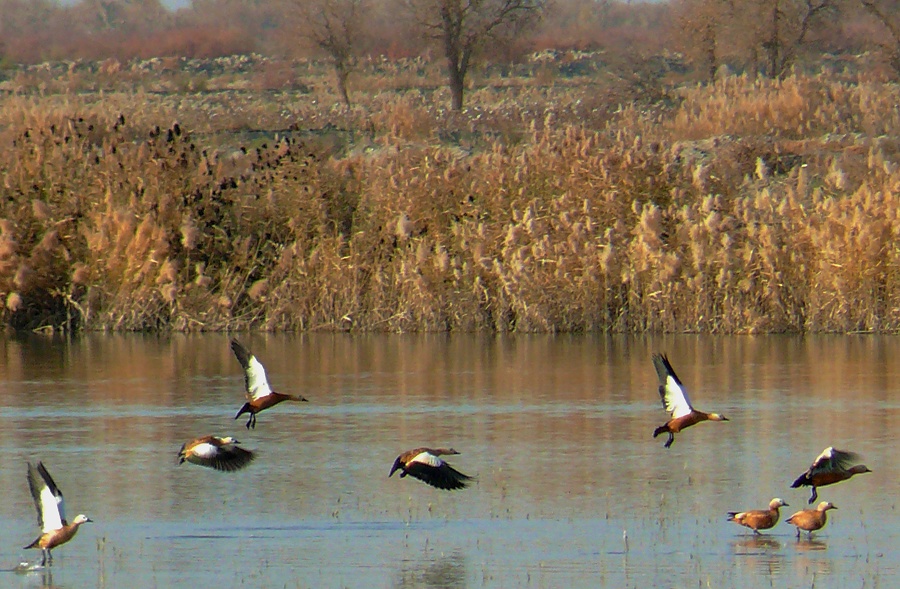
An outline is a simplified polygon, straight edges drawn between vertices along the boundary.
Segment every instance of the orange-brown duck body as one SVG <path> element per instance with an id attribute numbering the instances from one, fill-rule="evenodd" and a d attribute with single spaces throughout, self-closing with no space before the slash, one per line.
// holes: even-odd
<path id="1" fill-rule="evenodd" d="M 421 447 L 403 453 L 397 457 L 389 473 L 389 477 L 399 470 L 401 479 L 408 475 L 418 479 L 433 487 L 445 490 L 453 490 L 465 488 L 473 478 L 456 470 L 440 457 L 444 455 L 458 455 L 457 450 L 440 448 L 435 449 Z"/>
<path id="2" fill-rule="evenodd" d="M 231 348 L 244 371 L 247 401 L 236 414 L 235 419 L 246 413 L 250 416 L 246 424 L 247 429 L 255 428 L 258 413 L 273 406 L 285 401 L 304 402 L 308 400 L 302 396 L 284 394 L 273 391 L 269 385 L 264 367 L 252 353 L 234 338 L 231 342 Z"/>
<path id="3" fill-rule="evenodd" d="M 662 354 L 653 354 L 652 360 L 659 379 L 659 393 L 664 409 L 671 414 L 672 418 L 665 424 L 655 429 L 653 434 L 654 438 L 666 432 L 669 436 L 664 446 L 668 449 L 674 441 L 674 434 L 679 432 L 688 427 L 704 421 L 728 421 L 727 418 L 717 413 L 705 413 L 694 409 L 680 380 L 675 373 L 666 356 Z"/>
<path id="4" fill-rule="evenodd" d="M 768 509 L 764 510 L 751 510 L 743 512 L 728 512 L 728 521 L 733 521 L 752 530 L 755 534 L 759 534 L 759 530 L 771 529 L 778 522 L 780 513 L 778 508 L 789 505 L 779 498 L 774 498 L 770 501 Z"/>
<path id="5" fill-rule="evenodd" d="M 178 459 L 179 464 L 187 462 L 222 471 L 235 471 L 245 467 L 256 457 L 254 453 L 238 446 L 240 442 L 231 436 L 223 437 L 208 435 L 190 441 L 183 444 L 179 452 Z"/>
<path id="6" fill-rule="evenodd" d="M 810 537 L 814 531 L 821 529 L 827 523 L 827 511 L 833 509 L 838 509 L 832 503 L 823 501 L 814 509 L 809 509 L 798 511 L 785 521 L 797 527 L 797 537 L 801 535 L 801 530 L 807 531 Z"/>
<path id="7" fill-rule="evenodd" d="M 857 474 L 873 472 L 863 464 L 851 465 L 860 459 L 856 453 L 828 447 L 817 457 L 807 471 L 801 475 L 792 483 L 791 488 L 797 488 L 804 486 L 811 486 L 813 491 L 807 503 L 812 504 L 817 498 L 817 487 L 826 486 L 847 480 Z"/>
<path id="8" fill-rule="evenodd" d="M 41 567 L 52 563 L 52 555 L 51 550 L 71 540 L 75 535 L 80 525 L 93 521 L 81 513 L 69 524 L 66 519 L 63 495 L 42 463 L 38 461 L 37 465 L 28 464 L 28 479 L 29 487 L 38 515 L 38 524 L 42 532 L 26 549 L 38 548 L 42 550 L 42 556 Z"/>

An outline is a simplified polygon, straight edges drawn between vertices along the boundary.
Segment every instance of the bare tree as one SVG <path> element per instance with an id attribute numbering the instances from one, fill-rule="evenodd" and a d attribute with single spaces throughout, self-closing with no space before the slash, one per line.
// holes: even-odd
<path id="1" fill-rule="evenodd" d="M 347 82 L 362 42 L 364 16 L 370 12 L 370 0 L 289 0 L 291 12 L 296 17 L 299 33 L 328 56 L 336 78 L 336 88 L 347 108 L 352 106 L 347 86 Z"/>
<path id="2" fill-rule="evenodd" d="M 748 52 L 756 55 L 761 48 L 764 57 L 763 70 L 767 76 L 774 78 L 784 77 L 789 71 L 817 20 L 836 8 L 837 0 L 752 0 L 748 2 L 735 3 L 734 26 L 738 28 L 742 22 L 750 35 Z"/>
<path id="3" fill-rule="evenodd" d="M 686 54 L 701 66 L 708 77 L 712 78 L 719 64 L 726 60 L 745 65 L 754 73 L 761 72 L 774 79 L 786 76 L 817 25 L 826 24 L 825 16 L 838 12 L 840 0 L 678 0 L 674 6 L 677 16 L 675 20 L 676 38 L 680 40 Z"/>
<path id="4" fill-rule="evenodd" d="M 463 108 L 465 81 L 470 68 L 488 43 L 504 41 L 538 19 L 546 5 L 546 0 L 404 0 L 405 4 L 425 31 L 426 35 L 440 44 L 443 50 L 447 65 L 452 108 L 457 111 Z"/>
<path id="5" fill-rule="evenodd" d="M 714 79 L 722 58 L 719 46 L 720 37 L 726 35 L 725 28 L 731 18 L 730 2 L 726 0 L 677 0 L 673 6 L 675 13 L 674 23 L 676 40 L 687 57 L 699 65 L 708 80 Z"/>
<path id="6" fill-rule="evenodd" d="M 889 36 L 889 40 L 881 44 L 888 63 L 895 73 L 900 74 L 900 15 L 900 6 L 897 0 L 861 0 L 863 7 L 870 14 L 885 28 Z"/>

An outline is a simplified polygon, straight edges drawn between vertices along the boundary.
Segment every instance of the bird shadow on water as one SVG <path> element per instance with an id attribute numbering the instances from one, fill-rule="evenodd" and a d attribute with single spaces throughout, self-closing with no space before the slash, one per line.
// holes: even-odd
<path id="1" fill-rule="evenodd" d="M 393 586 L 399 589 L 415 587 L 442 588 L 454 589 L 467 587 L 465 557 L 457 551 L 448 555 L 442 554 L 437 556 L 423 568 L 423 560 L 407 560 L 403 562 Z"/>

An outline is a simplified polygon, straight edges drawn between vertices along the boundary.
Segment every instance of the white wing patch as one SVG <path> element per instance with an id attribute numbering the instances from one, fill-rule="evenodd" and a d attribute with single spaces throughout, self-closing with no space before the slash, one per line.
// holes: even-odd
<path id="1" fill-rule="evenodd" d="M 40 494 L 40 499 L 43 525 L 42 532 L 46 533 L 57 530 L 63 527 L 62 521 L 65 519 L 63 499 L 62 496 L 55 496 L 48 485 L 44 484 L 41 489 Z"/>
<path id="2" fill-rule="evenodd" d="M 211 459 L 215 457 L 219 450 L 216 446 L 208 442 L 204 442 L 195 446 L 190 452 L 200 458 L 207 459 Z"/>
<path id="3" fill-rule="evenodd" d="M 672 414 L 673 418 L 677 418 L 682 417 L 691 413 L 692 409 L 686 393 L 678 384 L 671 374 L 667 376 L 665 387 L 665 394 L 666 410 Z"/>
<path id="4" fill-rule="evenodd" d="M 269 395 L 272 391 L 267 381 L 266 373 L 262 364 L 258 361 L 254 355 L 250 355 L 246 371 L 248 394 L 253 400 L 257 400 L 261 398 Z"/>
<path id="5" fill-rule="evenodd" d="M 823 460 L 831 460 L 834 455 L 834 447 L 828 447 L 817 457 L 814 463 L 817 463 Z"/>
<path id="6" fill-rule="evenodd" d="M 411 463 L 415 462 L 436 468 L 438 468 L 444 464 L 443 460 L 436 456 L 428 452 L 422 452 L 409 461 Z"/>

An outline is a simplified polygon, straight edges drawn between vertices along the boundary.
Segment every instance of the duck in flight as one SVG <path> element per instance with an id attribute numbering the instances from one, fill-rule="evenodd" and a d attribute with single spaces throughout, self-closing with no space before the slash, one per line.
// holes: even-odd
<path id="1" fill-rule="evenodd" d="M 759 529 L 770 529 L 777 523 L 780 515 L 779 508 L 789 505 L 779 498 L 774 498 L 770 501 L 768 509 L 764 510 L 751 510 L 744 512 L 728 512 L 728 521 L 733 521 L 752 530 L 755 534 L 759 534 Z"/>
<path id="2" fill-rule="evenodd" d="M 273 391 L 269 385 L 264 367 L 250 351 L 234 338 L 231 342 L 231 348 L 244 371 L 247 401 L 238 412 L 235 419 L 247 412 L 250 416 L 246 424 L 247 429 L 255 428 L 257 413 L 284 401 L 307 402 L 303 396 L 283 394 Z"/>
<path id="3" fill-rule="evenodd" d="M 798 488 L 802 486 L 812 486 L 812 493 L 808 503 L 812 504 L 817 498 L 817 487 L 825 486 L 846 480 L 857 474 L 873 472 L 863 464 L 850 465 L 860 459 L 859 455 L 853 452 L 839 450 L 829 446 L 818 456 L 806 472 L 801 475 L 792 483 L 791 488 Z"/>
<path id="4" fill-rule="evenodd" d="M 668 433 L 668 439 L 664 446 L 669 449 L 674 440 L 674 434 L 697 423 L 708 420 L 713 421 L 728 421 L 727 418 L 717 413 L 706 413 L 695 410 L 691 405 L 686 392 L 665 355 L 661 354 L 653 354 L 652 360 L 659 378 L 659 392 L 664 409 L 671 414 L 672 418 L 665 424 L 655 429 L 653 435 L 654 439 L 662 433 Z"/>
<path id="5" fill-rule="evenodd" d="M 254 453 L 238 446 L 240 442 L 232 437 L 221 437 L 209 435 L 189 441 L 182 445 L 178 458 L 180 465 L 186 461 L 192 463 L 222 471 L 235 471 L 245 467 L 256 457 Z"/>
<path id="6" fill-rule="evenodd" d="M 42 549 L 42 557 L 41 566 L 52 564 L 52 549 L 65 543 L 73 538 L 81 524 L 93 521 L 81 513 L 69 524 L 66 519 L 63 495 L 42 463 L 38 462 L 36 466 L 28 462 L 28 482 L 38 515 L 38 524 L 41 529 L 41 534 L 25 549 L 38 548 Z"/>
<path id="7" fill-rule="evenodd" d="M 439 456 L 446 455 L 458 455 L 457 450 L 440 448 L 436 449 L 421 447 L 403 453 L 397 457 L 389 473 L 389 477 L 399 470 L 401 478 L 409 475 L 439 489 L 452 490 L 465 488 L 473 478 L 456 470 Z"/>

